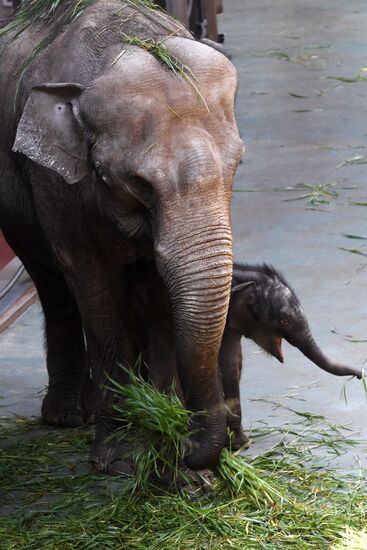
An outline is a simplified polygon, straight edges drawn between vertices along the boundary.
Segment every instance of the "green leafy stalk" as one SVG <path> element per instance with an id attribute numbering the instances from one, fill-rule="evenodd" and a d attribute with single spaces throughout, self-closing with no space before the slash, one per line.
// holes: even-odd
<path id="1" fill-rule="evenodd" d="M 267 474 L 249 463 L 241 456 L 232 453 L 227 449 L 223 449 L 220 458 L 219 466 L 216 469 L 216 473 L 224 490 L 228 490 L 231 494 L 236 495 L 245 494 L 249 501 L 253 503 L 258 508 L 264 505 L 273 505 L 288 500 L 285 496 L 285 490 L 282 488 L 277 488 L 269 481 Z"/>
<path id="2" fill-rule="evenodd" d="M 132 448 L 131 454 L 135 465 L 136 476 L 134 489 L 147 488 L 153 474 L 159 479 L 169 475 L 174 483 L 182 479 L 187 482 L 187 477 L 180 468 L 185 452 L 189 435 L 189 425 L 192 414 L 183 407 L 173 388 L 168 396 L 161 393 L 131 370 L 127 370 L 130 380 L 130 384 L 122 385 L 115 381 L 111 380 L 112 387 L 117 397 L 121 399 L 121 404 L 115 405 L 116 417 L 122 426 L 118 438 L 131 444 Z M 265 473 L 245 461 L 243 457 L 233 454 L 225 448 L 221 454 L 219 464 L 215 471 L 222 487 L 235 495 L 246 494 L 247 498 L 258 507 L 265 502 L 270 505 L 285 500 L 284 491 L 274 488 Z"/>
<path id="3" fill-rule="evenodd" d="M 351 77 L 337 76 L 327 76 L 323 78 L 325 79 L 334 80 L 339 81 L 345 83 L 355 83 L 367 80 L 367 77 L 366 77 L 359 74 L 356 75 Z"/>
<path id="4" fill-rule="evenodd" d="M 147 40 L 144 40 L 136 36 L 127 35 L 123 32 L 123 36 L 130 44 L 138 46 L 149 52 L 153 55 L 167 68 L 183 78 L 192 86 L 202 102 L 207 111 L 211 112 L 205 100 L 198 87 L 195 75 L 194 75 L 189 67 L 181 62 L 170 53 L 163 42 L 157 42 L 151 39 Z"/>
<path id="5" fill-rule="evenodd" d="M 0 37 L 4 35 L 9 31 L 18 30 L 22 32 L 31 25 L 43 22 L 50 23 L 54 17 L 58 8 L 64 5 L 68 11 L 70 10 L 72 20 L 76 19 L 84 10 L 87 6 L 96 2 L 96 0 L 74 0 L 74 2 L 70 0 L 23 0 L 20 9 L 12 20 L 4 28 L 0 30 Z M 121 0 L 121 3 L 132 5 L 136 7 L 145 8 L 152 10 L 160 9 L 160 7 L 150 0 Z"/>
<path id="6" fill-rule="evenodd" d="M 131 370 L 127 370 L 130 380 L 130 384 L 122 385 L 114 380 L 110 380 L 111 387 L 119 401 L 115 406 L 115 416 L 121 426 L 116 438 L 131 445 L 131 454 L 136 470 L 134 490 L 146 488 L 153 476 L 159 478 L 170 477 L 174 484 L 183 477 L 180 467 L 185 451 L 188 439 L 191 413 L 183 407 L 173 388 L 169 395 L 162 394 L 151 385 Z"/>
<path id="7" fill-rule="evenodd" d="M 350 252 L 350 253 L 362 256 L 367 257 L 367 253 L 366 253 L 361 250 L 356 248 L 352 248 L 338 247 L 339 250 Z"/>
<path id="8" fill-rule="evenodd" d="M 353 234 L 350 234 L 342 233 L 342 237 L 343 236 L 346 238 L 358 240 L 367 240 L 367 237 L 362 236 Z"/>

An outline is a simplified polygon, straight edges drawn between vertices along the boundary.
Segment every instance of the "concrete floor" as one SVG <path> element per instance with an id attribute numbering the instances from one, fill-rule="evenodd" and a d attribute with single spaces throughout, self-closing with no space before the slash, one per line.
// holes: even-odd
<path id="1" fill-rule="evenodd" d="M 366 201 L 365 165 L 354 161 L 340 166 L 343 162 L 367 154 L 366 102 L 367 80 L 350 83 L 328 78 L 334 76 L 354 79 L 358 75 L 366 75 L 367 43 L 366 39 L 367 11 L 364 0 L 277 0 L 226 0 L 224 14 L 220 16 L 220 30 L 226 33 L 225 46 L 239 72 L 239 92 L 236 106 L 238 125 L 247 147 L 244 163 L 240 165 L 235 181 L 233 199 L 233 219 L 236 259 L 249 262 L 266 261 L 281 269 L 297 292 L 307 314 L 315 336 L 323 350 L 334 359 L 360 367 L 367 358 L 367 344 L 350 340 L 366 340 L 366 311 L 367 257 L 344 251 L 339 248 L 356 248 L 367 254 L 367 244 L 362 240 L 350 240 L 341 234 L 354 234 L 367 237 L 367 209 L 351 203 Z M 259 419 L 281 425 L 291 417 L 289 412 L 264 402 L 263 398 L 281 402 L 298 410 L 325 415 L 330 422 L 349 424 L 367 438 L 365 393 L 361 382 L 352 379 L 347 385 L 347 405 L 340 395 L 344 380 L 321 371 L 298 352 L 285 344 L 286 365 L 267 357 L 250 342 L 246 342 L 246 365 L 241 387 L 246 429 Z M 42 321 L 39 306 L 35 306 L 0 337 L 0 395 L 4 395 L 1 414 L 39 414 L 40 398 L 37 394 L 46 383 L 41 330 Z M 287 192 L 284 188 L 300 183 L 327 186 L 338 194 L 326 203 L 311 204 L 307 199 L 293 200 L 310 191 L 302 189 Z M 350 454 L 350 461 L 364 457 L 362 449 Z M 260 451 L 264 444 L 254 443 L 253 452 Z"/>

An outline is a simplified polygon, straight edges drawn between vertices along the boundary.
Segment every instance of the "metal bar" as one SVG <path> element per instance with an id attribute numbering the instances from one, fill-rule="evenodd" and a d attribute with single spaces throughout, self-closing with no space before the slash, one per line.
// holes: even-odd
<path id="1" fill-rule="evenodd" d="M 206 20 L 207 28 L 207 36 L 205 36 L 211 40 L 216 41 L 218 40 L 217 15 L 217 4 L 215 0 L 202 0 L 203 14 Z"/>
<path id="2" fill-rule="evenodd" d="M 21 0 L 12 0 L 13 9 L 14 11 L 18 11 L 20 9 L 21 5 Z"/>
<path id="3" fill-rule="evenodd" d="M 5 286 L 4 288 L 0 290 L 0 300 L 6 296 L 14 286 L 24 272 L 26 270 L 22 264 L 17 270 L 13 277 L 11 279 Z"/>
<path id="4" fill-rule="evenodd" d="M 166 10 L 171 14 L 178 19 L 188 28 L 189 23 L 188 10 L 188 4 L 187 0 L 166 0 Z"/>

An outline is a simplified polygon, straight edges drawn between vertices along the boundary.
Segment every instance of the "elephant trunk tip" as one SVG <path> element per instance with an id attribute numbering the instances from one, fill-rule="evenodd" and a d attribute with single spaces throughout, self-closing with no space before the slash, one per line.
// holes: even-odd
<path id="1" fill-rule="evenodd" d="M 365 374 L 363 370 L 350 369 L 352 370 L 352 375 L 356 377 L 357 379 L 362 380 L 360 379 L 365 378 Z"/>
<path id="2" fill-rule="evenodd" d="M 363 375 L 363 371 L 361 370 L 356 369 L 352 367 L 341 365 L 337 365 L 329 369 L 324 369 L 327 370 L 333 374 L 341 376 L 354 376 L 358 379 L 362 379 Z"/>
<path id="3" fill-rule="evenodd" d="M 354 376 L 359 379 L 362 379 L 363 375 L 363 371 L 352 367 L 334 362 L 325 356 L 314 340 L 308 328 L 302 335 L 301 337 L 289 342 L 299 348 L 302 353 L 321 369 L 334 375 L 339 376 Z"/>

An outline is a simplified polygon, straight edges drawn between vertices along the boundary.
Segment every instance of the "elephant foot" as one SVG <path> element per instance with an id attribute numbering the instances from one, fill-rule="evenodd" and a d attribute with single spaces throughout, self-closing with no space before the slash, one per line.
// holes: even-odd
<path id="1" fill-rule="evenodd" d="M 73 381 L 73 386 L 70 390 L 70 382 L 66 388 L 66 384 L 60 384 L 50 387 L 43 401 L 41 412 L 42 418 L 47 424 L 58 427 L 75 428 L 95 423 L 95 400 L 92 382 L 93 381 L 89 380 L 81 385 Z"/>
<path id="2" fill-rule="evenodd" d="M 246 449 L 251 445 L 251 441 L 243 431 L 242 428 L 235 428 L 230 430 L 228 434 L 227 432 L 226 442 L 225 446 L 233 451 L 237 451 L 240 449 Z"/>
<path id="3" fill-rule="evenodd" d="M 131 443 L 119 442 L 107 439 L 107 440 L 100 442 L 94 441 L 91 448 L 89 460 L 90 461 L 91 469 L 96 472 L 117 476 L 120 475 L 130 476 L 134 474 L 134 465 L 131 456 Z"/>

